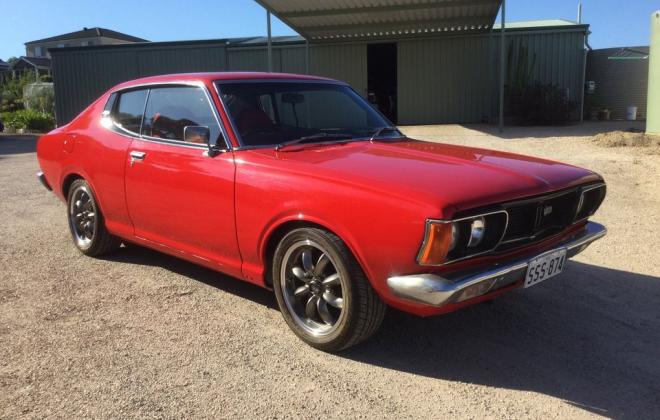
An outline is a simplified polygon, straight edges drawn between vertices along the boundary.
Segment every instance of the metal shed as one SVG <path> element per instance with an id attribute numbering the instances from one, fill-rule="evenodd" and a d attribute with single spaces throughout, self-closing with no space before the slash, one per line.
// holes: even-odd
<path id="1" fill-rule="evenodd" d="M 432 33 L 483 31 L 491 28 L 498 13 L 503 0 L 255 0 L 307 39 L 313 42 L 340 40 L 371 39 L 414 36 Z"/>
<path id="2" fill-rule="evenodd" d="M 417 124 L 495 122 L 499 115 L 500 42 L 499 27 L 491 27 L 497 8 L 487 7 L 500 1 L 447 0 L 435 13 L 442 13 L 445 24 L 410 27 L 405 18 L 410 14 L 429 12 L 425 8 L 440 1 L 419 1 L 415 2 L 399 0 L 375 21 L 396 22 L 397 33 L 376 29 L 376 23 L 358 22 L 374 29 L 367 35 L 344 33 L 338 38 L 324 38 L 308 44 L 303 37 L 275 37 L 269 47 L 268 39 L 260 37 L 249 38 L 64 48 L 52 50 L 58 124 L 66 123 L 108 88 L 119 82 L 143 76 L 179 72 L 207 71 L 268 70 L 270 49 L 272 71 L 315 74 L 347 81 L 362 95 L 370 98 L 380 91 L 375 100 L 398 124 Z M 583 92 L 585 42 L 588 26 L 565 21 L 542 21 L 507 25 L 506 51 L 524 45 L 534 57 L 533 78 L 541 82 L 554 84 L 566 90 L 572 101 L 579 103 Z M 310 11 L 290 13 L 283 19 L 299 22 L 312 22 Z M 356 19 L 361 15 L 357 12 L 347 17 L 338 13 L 330 15 L 334 28 L 347 24 L 340 19 Z M 323 37 L 321 28 L 307 25 L 301 32 L 309 36 Z M 289 0 L 303 8 L 315 2 Z M 468 14 L 475 25 L 467 25 L 462 14 Z M 483 9 L 490 16 L 485 20 Z"/>
<path id="3" fill-rule="evenodd" d="M 634 106 L 638 108 L 637 118 L 642 119 L 646 118 L 647 112 L 647 99 L 649 72 L 649 58 L 650 52 L 648 46 L 640 46 L 636 47 L 601 49 L 590 51 L 588 57 L 587 80 L 596 82 L 596 88 L 593 94 L 587 94 L 586 103 L 587 110 L 592 109 L 607 108 L 611 110 L 613 119 L 625 119 L 628 106 Z"/>

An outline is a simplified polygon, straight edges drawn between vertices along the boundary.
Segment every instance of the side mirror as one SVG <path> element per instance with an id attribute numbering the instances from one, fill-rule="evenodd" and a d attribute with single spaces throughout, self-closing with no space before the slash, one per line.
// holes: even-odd
<path id="1" fill-rule="evenodd" d="M 200 144 L 210 144 L 210 130 L 208 126 L 184 126 L 184 141 L 186 142 Z"/>
<path id="2" fill-rule="evenodd" d="M 184 126 L 184 141 L 187 142 L 199 144 L 206 144 L 209 150 L 205 153 L 210 157 L 215 157 L 223 151 L 216 145 L 211 143 L 210 134 L 210 130 L 208 126 Z"/>

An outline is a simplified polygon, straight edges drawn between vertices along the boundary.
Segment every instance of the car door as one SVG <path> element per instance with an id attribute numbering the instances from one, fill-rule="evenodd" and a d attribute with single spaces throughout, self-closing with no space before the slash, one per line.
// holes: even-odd
<path id="1" fill-rule="evenodd" d="M 127 205 L 136 237 L 152 242 L 170 251 L 212 266 L 230 274 L 239 275 L 241 262 L 236 237 L 234 207 L 234 183 L 235 165 L 232 151 L 227 151 L 211 157 L 206 153 L 208 145 L 184 141 L 183 133 L 186 126 L 208 126 L 211 133 L 211 139 L 218 141 L 221 148 L 226 148 L 225 138 L 215 111 L 212 105 L 206 88 L 197 86 L 163 86 L 150 88 L 146 101 L 139 137 L 132 140 L 127 159 L 125 181 Z"/>

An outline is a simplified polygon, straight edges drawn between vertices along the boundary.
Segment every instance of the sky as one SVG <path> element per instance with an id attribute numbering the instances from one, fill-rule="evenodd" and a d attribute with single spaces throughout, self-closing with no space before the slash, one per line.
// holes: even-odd
<path id="1" fill-rule="evenodd" d="M 154 41 L 193 40 L 266 35 L 266 13 L 254 0 L 154 0 L 150 1 L 130 0 L 2 0 L 0 19 L 0 58 L 6 60 L 10 57 L 24 55 L 24 42 L 80 30 L 84 27 L 103 27 Z M 583 22 L 591 25 L 590 45 L 595 48 L 648 45 L 650 37 L 650 16 L 653 11 L 660 10 L 660 0 L 583 0 Z M 507 21 L 513 21 L 562 18 L 576 20 L 578 0 L 507 0 Z M 273 35 L 290 35 L 296 32 L 274 18 Z"/>

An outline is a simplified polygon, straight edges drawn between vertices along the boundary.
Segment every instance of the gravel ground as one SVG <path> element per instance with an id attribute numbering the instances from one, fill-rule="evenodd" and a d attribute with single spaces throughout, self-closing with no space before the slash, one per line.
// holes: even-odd
<path id="1" fill-rule="evenodd" d="M 609 196 L 596 218 L 607 225 L 611 233 L 570 263 L 564 276 L 525 291 L 515 291 L 494 301 L 440 317 L 423 319 L 390 310 L 379 334 L 365 344 L 338 355 L 323 354 L 302 344 L 286 327 L 269 292 L 179 260 L 131 245 L 107 259 L 89 259 L 78 253 L 70 242 L 63 205 L 34 180 L 37 169 L 33 138 L 0 138 L 0 418 L 87 417 L 256 417 L 445 418 L 451 416 L 471 418 L 582 418 L 598 416 L 635 419 L 656 418 L 660 409 L 660 233 L 657 223 L 660 212 L 660 157 L 636 148 L 607 148 L 596 145 L 590 136 L 604 129 L 622 129 L 613 123 L 554 129 L 514 128 L 499 139 L 490 127 L 441 126 L 404 128 L 413 137 L 513 151 L 568 162 L 597 170 L 609 183 Z"/>

